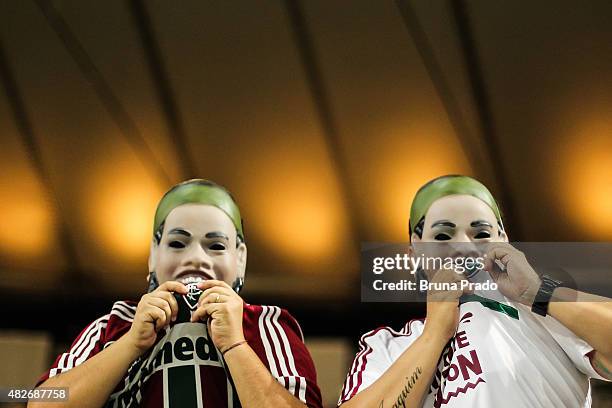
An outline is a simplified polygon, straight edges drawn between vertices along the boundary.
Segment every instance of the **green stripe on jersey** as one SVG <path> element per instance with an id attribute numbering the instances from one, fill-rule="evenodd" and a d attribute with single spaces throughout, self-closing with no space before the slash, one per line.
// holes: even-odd
<path id="1" fill-rule="evenodd" d="M 515 319 L 519 320 L 519 314 L 517 309 L 509 305 L 503 304 L 499 302 L 476 295 L 465 295 L 461 297 L 461 303 L 474 302 L 479 302 L 484 306 L 490 309 L 507 315 Z"/>

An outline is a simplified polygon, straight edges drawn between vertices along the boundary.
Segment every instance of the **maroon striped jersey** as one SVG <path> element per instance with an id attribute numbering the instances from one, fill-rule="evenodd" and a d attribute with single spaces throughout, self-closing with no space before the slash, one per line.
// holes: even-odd
<path id="1" fill-rule="evenodd" d="M 158 333 L 156 342 L 150 350 L 134 361 L 109 398 L 106 407 L 196 408 L 221 407 L 240 407 L 240 402 L 231 377 L 221 354 L 208 334 L 206 323 L 177 323 Z M 245 305 L 243 309 L 243 332 L 248 343 L 277 381 L 296 397 L 310 407 L 322 407 L 320 391 L 317 385 L 315 367 L 308 351 L 304 344 L 302 332 L 296 320 L 285 310 L 275 306 Z M 78 336 L 66 352 L 58 356 L 53 365 L 38 381 L 37 386 L 49 378 L 65 372 L 91 358 L 117 340 L 130 329 L 137 303 L 129 301 L 115 302 L 111 311 L 88 325 Z"/>

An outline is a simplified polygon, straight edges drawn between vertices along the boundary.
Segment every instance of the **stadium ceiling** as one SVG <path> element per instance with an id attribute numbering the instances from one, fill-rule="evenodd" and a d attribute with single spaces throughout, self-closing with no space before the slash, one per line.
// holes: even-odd
<path id="1" fill-rule="evenodd" d="M 33 292 L 64 286 L 79 290 L 86 286 L 105 293 L 138 294 L 144 287 L 153 211 L 158 198 L 171 185 L 188 177 L 206 177 L 230 188 L 244 214 L 249 253 L 247 293 L 326 298 L 352 297 L 358 287 L 360 242 L 406 241 L 409 204 L 416 189 L 432 177 L 450 173 L 467 173 L 484 181 L 499 196 L 512 240 L 546 241 L 609 240 L 612 234 L 612 2 L 594 1 L 578 5 L 575 1 L 339 1 L 213 2 L 191 1 L 4 1 L 0 1 L 0 280 L 2 288 Z"/>

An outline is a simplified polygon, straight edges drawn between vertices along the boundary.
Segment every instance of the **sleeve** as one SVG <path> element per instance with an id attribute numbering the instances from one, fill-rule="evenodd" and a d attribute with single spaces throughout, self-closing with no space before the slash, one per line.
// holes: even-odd
<path id="1" fill-rule="evenodd" d="M 106 315 L 91 323 L 78 335 L 68 350 L 57 357 L 50 369 L 39 378 L 36 384 L 36 388 L 49 378 L 68 371 L 99 352 L 104 348 L 105 331 L 110 315 Z"/>
<path id="2" fill-rule="evenodd" d="M 124 301 L 119 301 L 114 303 L 110 313 L 101 317 L 88 325 L 76 338 L 68 350 L 57 357 L 50 369 L 39 378 L 35 386 L 39 386 L 45 381 L 50 378 L 67 371 L 81 364 L 88 359 L 92 357 L 110 345 L 117 339 L 121 337 L 131 326 L 135 312 L 136 306 L 134 302 Z"/>
<path id="3" fill-rule="evenodd" d="M 340 405 L 348 401 L 358 393 L 372 384 L 391 366 L 392 362 L 389 361 L 388 354 L 381 339 L 381 328 L 363 334 L 359 342 L 359 350 L 355 357 L 343 386 L 338 403 Z"/>
<path id="4" fill-rule="evenodd" d="M 317 383 L 315 366 L 303 340 L 301 329 L 296 320 L 285 310 L 275 306 L 262 306 L 262 310 L 258 320 L 259 332 L 265 356 L 262 360 L 266 363 L 273 377 L 290 392 L 309 407 L 322 408 L 321 394 Z"/>
<path id="5" fill-rule="evenodd" d="M 558 321 L 551 316 L 547 316 L 540 319 L 543 325 L 571 360 L 579 371 L 591 378 L 599 379 L 605 381 L 610 381 L 597 372 L 592 365 L 589 355 L 594 349 L 590 344 L 580 338 Z"/>
<path id="6" fill-rule="evenodd" d="M 357 394 L 367 388 L 380 378 L 390 367 L 394 362 L 389 352 L 390 344 L 394 338 L 400 336 L 406 338 L 403 347 L 408 348 L 421 333 L 423 324 L 416 320 L 412 320 L 405 328 L 409 331 L 396 332 L 388 327 L 382 327 L 364 334 L 359 341 L 359 348 L 343 386 L 338 402 L 338 405 L 345 403 Z"/>

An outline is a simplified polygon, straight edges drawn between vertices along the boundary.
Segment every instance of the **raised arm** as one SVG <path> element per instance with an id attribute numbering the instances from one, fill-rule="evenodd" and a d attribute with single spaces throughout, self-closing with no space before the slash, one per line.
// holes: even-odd
<path id="1" fill-rule="evenodd" d="M 264 365 L 252 348 L 245 343 L 228 351 L 224 357 L 229 368 L 237 390 L 242 406 L 246 408 L 265 407 L 307 407 L 304 403 L 294 396 L 275 379 Z"/>
<path id="2" fill-rule="evenodd" d="M 197 284 L 203 291 L 199 301 L 198 309 L 192 315 L 192 321 L 207 321 L 212 339 L 215 345 L 222 353 L 232 376 L 241 404 L 244 408 L 285 407 L 303 407 L 307 406 L 279 383 L 268 370 L 257 355 L 245 340 L 243 329 L 243 301 L 235 291 L 223 281 L 210 280 Z"/>
<path id="3" fill-rule="evenodd" d="M 612 381 L 612 339 L 612 299 L 589 294 L 568 288 L 559 287 L 554 290 L 548 309 L 549 314 L 595 349 L 590 356 L 592 364 L 599 374 Z"/>
<path id="4" fill-rule="evenodd" d="M 428 293 L 427 318 L 424 331 L 382 375 L 371 385 L 341 405 L 343 408 L 362 407 L 420 407 L 425 399 L 443 349 L 455 332 L 457 327 L 459 314 L 458 301 L 462 291 L 441 291 Z M 449 269 L 437 273 L 431 282 L 458 282 L 462 278 Z"/>
<path id="5" fill-rule="evenodd" d="M 577 336 L 588 343 L 595 350 L 589 356 L 593 366 L 599 374 L 608 379 L 612 379 L 612 343 L 610 339 L 612 335 L 612 299 L 585 293 L 570 288 L 558 287 L 553 292 L 548 305 L 547 313 L 558 321 Z M 501 292 L 511 299 L 531 308 L 542 283 L 541 279 L 532 267 L 522 252 L 506 243 L 496 243 L 488 250 L 486 267 L 492 277 L 498 284 Z M 497 259 L 504 267 L 504 271 L 497 268 L 494 263 Z"/>
<path id="6" fill-rule="evenodd" d="M 98 408 L 104 406 L 115 387 L 125 375 L 131 363 L 146 351 L 155 343 L 157 332 L 170 323 L 177 316 L 178 306 L 172 292 L 187 293 L 185 286 L 177 282 L 170 281 L 163 284 L 153 292 L 144 295 L 138 304 L 130 330 L 114 343 L 76 367 L 48 379 L 39 386 L 44 387 L 68 387 L 68 402 L 29 402 L 27 407 L 38 408 L 48 407 L 53 408 Z"/>
<path id="7" fill-rule="evenodd" d="M 424 332 L 391 366 L 381 377 L 370 386 L 357 394 L 348 401 L 342 404 L 342 408 L 363 407 L 419 407 L 425 398 L 435 371 L 439 357 L 448 339 L 437 330 L 428 328 L 426 323 L 426 328 Z"/>
<path id="8" fill-rule="evenodd" d="M 29 402 L 27 407 L 38 408 L 48 407 L 63 408 L 98 408 L 104 406 L 113 390 L 125 374 L 130 365 L 139 355 L 125 335 L 114 343 L 82 364 L 75 367 L 66 372 L 50 378 L 39 386 L 44 387 L 66 387 L 69 391 L 68 401 L 64 402 Z"/>

